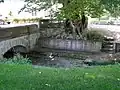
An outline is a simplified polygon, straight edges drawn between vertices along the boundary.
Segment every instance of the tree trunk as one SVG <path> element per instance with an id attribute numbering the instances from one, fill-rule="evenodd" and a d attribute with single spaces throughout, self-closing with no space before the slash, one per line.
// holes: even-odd
<path id="1" fill-rule="evenodd" d="M 66 27 L 65 26 L 67 34 L 68 32 L 72 32 L 74 38 L 76 38 L 77 34 L 81 39 L 82 37 L 82 35 L 85 30 L 86 29 L 88 24 L 88 20 L 86 16 L 85 18 L 85 14 L 83 12 L 81 16 L 82 16 L 82 19 L 77 21 L 72 22 L 71 20 L 67 19 L 66 22 Z M 68 29 L 70 30 L 66 29 L 71 27 L 73 29 L 71 30 L 72 29 Z"/>
<path id="2" fill-rule="evenodd" d="M 72 26 L 72 30 L 73 38 L 76 38 L 76 31 L 75 33 L 76 28 L 73 24 L 72 20 L 71 22 L 70 20 L 70 25 Z"/>
<path id="3" fill-rule="evenodd" d="M 88 25 L 88 19 L 85 15 L 83 11 L 82 16 L 82 20 L 81 22 L 82 24 L 81 28 L 82 34 L 87 27 Z"/>

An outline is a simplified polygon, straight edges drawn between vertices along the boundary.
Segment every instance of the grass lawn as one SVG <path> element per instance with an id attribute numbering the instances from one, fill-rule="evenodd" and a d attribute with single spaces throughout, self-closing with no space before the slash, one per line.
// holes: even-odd
<path id="1" fill-rule="evenodd" d="M 120 65 L 106 66 L 100 66 L 88 68 L 83 68 L 65 69 L 47 68 L 43 67 L 37 68 L 33 68 L 32 66 L 26 65 L 14 65 L 0 64 L 0 90 L 120 90 Z"/>

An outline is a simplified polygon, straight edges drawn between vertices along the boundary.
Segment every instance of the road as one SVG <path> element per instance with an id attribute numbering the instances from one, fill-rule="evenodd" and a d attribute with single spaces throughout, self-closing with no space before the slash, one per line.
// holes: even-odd
<path id="1" fill-rule="evenodd" d="M 92 24 L 91 26 L 90 24 L 88 28 L 91 29 L 102 31 L 106 31 L 103 33 L 107 33 L 107 35 L 111 36 L 109 37 L 114 37 L 116 42 L 119 42 L 120 44 L 120 26 L 116 25 L 98 25 Z"/>
<path id="2" fill-rule="evenodd" d="M 111 32 L 117 33 L 117 35 L 120 39 L 120 26 L 116 25 L 99 25 L 92 24 L 88 25 L 89 30 L 90 29 L 101 30 Z M 26 23 L 24 24 L 10 24 L 4 25 L 0 25 L 1 28 L 6 28 L 20 26 L 29 25 L 33 24 L 37 24 L 39 28 L 39 24 L 37 23 Z M 119 34 L 119 35 L 118 36 L 118 34 Z M 116 36 L 116 35 L 115 34 L 115 36 Z"/>
<path id="3" fill-rule="evenodd" d="M 91 24 L 91 26 L 90 24 L 88 28 L 100 29 L 109 31 L 120 32 L 120 26 L 116 25 L 99 25 Z"/>
<path id="4" fill-rule="evenodd" d="M 92 24 L 88 26 L 88 28 L 92 29 L 90 28 L 99 29 L 111 31 L 120 32 L 120 26 L 114 25 L 98 25 Z M 22 26 L 26 25 L 37 24 L 38 26 L 38 23 L 27 23 L 23 24 L 10 24 L 4 25 L 0 25 L 1 28 L 6 28 L 11 27 Z"/>

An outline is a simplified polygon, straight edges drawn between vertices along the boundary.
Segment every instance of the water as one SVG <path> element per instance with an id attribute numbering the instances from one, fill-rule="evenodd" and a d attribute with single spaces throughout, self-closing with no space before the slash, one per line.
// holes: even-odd
<path id="1" fill-rule="evenodd" d="M 46 55 L 47 56 L 43 55 L 38 56 L 40 57 L 30 57 L 30 58 L 32 61 L 33 65 L 43 66 L 52 67 L 61 67 L 65 68 L 78 67 L 82 67 L 83 65 L 83 64 L 82 60 L 76 59 L 67 58 L 63 57 L 56 57 L 50 58 L 50 57 Z"/>
<path id="2" fill-rule="evenodd" d="M 76 59 L 74 58 L 72 58 L 68 56 L 69 57 L 59 56 L 50 56 L 50 54 L 46 54 L 35 56 L 37 57 L 31 56 L 30 58 L 32 61 L 33 65 L 38 66 L 52 67 L 61 68 L 59 67 L 66 68 L 81 67 L 86 67 L 100 65 L 108 65 L 115 64 L 114 58 L 117 56 L 114 57 L 113 55 L 113 58 L 108 57 L 108 54 L 106 54 L 102 53 L 104 54 L 99 54 L 91 55 L 85 54 L 87 55 L 83 57 L 83 56 Z M 88 56 L 88 58 L 85 57 Z M 82 59 L 83 58 L 85 59 Z"/>

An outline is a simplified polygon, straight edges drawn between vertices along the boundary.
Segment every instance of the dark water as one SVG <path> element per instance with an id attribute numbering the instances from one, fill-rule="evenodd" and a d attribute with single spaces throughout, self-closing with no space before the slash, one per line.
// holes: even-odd
<path id="1" fill-rule="evenodd" d="M 48 56 L 41 55 L 38 57 L 28 57 L 32 60 L 32 64 L 35 65 L 42 66 L 55 67 L 63 67 L 67 68 L 74 67 L 82 67 L 83 65 L 83 64 L 82 60 L 76 59 L 67 58 L 63 57 L 55 57 L 51 58 Z"/>
<path id="2" fill-rule="evenodd" d="M 30 57 L 31 61 L 32 59 L 32 64 L 35 65 L 39 66 L 54 67 L 61 67 L 65 68 L 80 67 L 87 67 L 91 66 L 106 65 L 112 65 L 116 63 L 114 61 L 110 61 L 104 62 L 99 60 L 95 61 L 93 61 L 90 59 L 86 59 L 86 61 L 84 60 L 70 58 L 62 57 L 55 57 L 51 58 L 47 55 L 39 55 L 39 57 Z"/>

